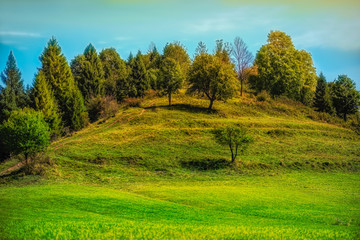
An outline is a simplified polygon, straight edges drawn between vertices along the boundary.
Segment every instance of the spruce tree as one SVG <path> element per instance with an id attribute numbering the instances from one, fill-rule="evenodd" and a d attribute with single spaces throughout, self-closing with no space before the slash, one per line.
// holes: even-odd
<path id="1" fill-rule="evenodd" d="M 8 118 L 11 112 L 11 111 L 20 109 L 26 105 L 26 98 L 20 71 L 17 66 L 15 57 L 12 51 L 10 51 L 7 62 L 6 67 L 1 74 L 1 78 L 3 83 L 5 87 L 0 89 L 0 122 Z"/>
<path id="2" fill-rule="evenodd" d="M 61 53 L 61 49 L 56 39 L 53 36 L 49 41 L 40 58 L 42 64 L 41 71 L 43 71 L 46 81 L 50 87 L 58 104 L 62 117 L 63 125 L 68 127 L 73 130 L 79 130 L 85 123 L 83 118 L 85 110 L 86 110 L 83 102 L 83 98 L 78 89 L 74 81 L 73 75 L 64 55 Z M 76 108 L 76 111 L 73 109 Z"/>
<path id="3" fill-rule="evenodd" d="M 322 72 L 321 72 L 318 78 L 317 83 L 314 100 L 314 106 L 318 112 L 326 112 L 332 114 L 334 113 L 334 108 L 333 108 L 331 99 L 330 90 L 325 77 Z"/>
<path id="4" fill-rule="evenodd" d="M 71 69 L 75 80 L 79 88 L 83 95 L 85 100 L 89 100 L 92 97 L 103 95 L 103 91 L 104 73 L 101 61 L 96 51 L 95 47 L 90 43 L 85 49 L 83 55 L 78 56 L 72 61 L 71 65 Z"/>
<path id="5" fill-rule="evenodd" d="M 58 107 L 52 92 L 46 80 L 44 73 L 40 70 L 35 79 L 33 91 L 33 102 L 35 110 L 40 111 L 43 113 L 45 121 L 47 122 L 51 130 L 51 136 L 58 136 L 60 133 L 61 125 L 61 119 L 59 113 Z"/>
<path id="6" fill-rule="evenodd" d="M 145 96 L 145 91 L 149 89 L 150 86 L 149 81 L 148 75 L 146 69 L 146 68 L 143 62 L 141 52 L 139 51 L 135 58 L 132 59 L 129 64 L 131 71 L 129 77 L 130 87 L 129 96 L 132 97 L 141 97 Z"/>

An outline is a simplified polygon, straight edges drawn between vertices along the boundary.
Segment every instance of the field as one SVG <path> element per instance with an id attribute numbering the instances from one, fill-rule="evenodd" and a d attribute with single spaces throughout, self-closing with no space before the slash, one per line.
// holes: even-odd
<path id="1" fill-rule="evenodd" d="M 2 239 L 266 239 L 358 239 L 360 230 L 360 176 L 358 172 L 360 160 L 360 137 L 338 120 L 326 115 L 321 115 L 308 108 L 285 99 L 258 102 L 255 98 L 235 99 L 226 103 L 216 102 L 214 111 L 207 111 L 207 100 L 192 98 L 180 94 L 174 97 L 174 106 L 166 107 L 166 98 L 150 97 L 132 107 L 124 105 L 115 117 L 95 123 L 71 136 L 53 142 L 39 166 L 33 166 L 42 175 L 32 176 L 21 176 L 21 169 L 16 173 L 1 177 L 0 196 L 0 230 Z M 214 128 L 227 125 L 246 126 L 255 141 L 235 166 L 229 163 L 229 150 L 215 142 L 212 132 Z M 17 162 L 13 158 L 12 163 L 6 162 L 0 165 L 2 171 Z"/>

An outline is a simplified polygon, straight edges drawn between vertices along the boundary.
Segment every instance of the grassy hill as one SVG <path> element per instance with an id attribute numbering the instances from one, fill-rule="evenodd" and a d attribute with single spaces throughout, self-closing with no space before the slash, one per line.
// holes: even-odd
<path id="1" fill-rule="evenodd" d="M 19 177 L 19 175 L 1 176 L 0 199 L 0 234 L 5 239 L 69 238 L 84 239 L 94 238 L 103 239 L 264 239 L 356 239 L 360 230 L 360 176 L 358 172 L 360 164 L 360 137 L 340 121 L 285 99 L 258 101 L 254 98 L 234 99 L 227 102 L 216 102 L 213 111 L 207 111 L 208 100 L 179 95 L 174 96 L 174 105 L 169 107 L 166 98 L 148 97 L 132 108 L 125 103 L 115 117 L 97 122 L 71 136 L 53 142 L 42 161 L 42 175 Z M 236 166 L 231 166 L 229 150 L 214 141 L 212 130 L 225 125 L 246 126 L 255 140 L 246 153 L 238 158 L 242 161 Z M 16 163 L 14 159 L 0 165 L 1 171 Z"/>

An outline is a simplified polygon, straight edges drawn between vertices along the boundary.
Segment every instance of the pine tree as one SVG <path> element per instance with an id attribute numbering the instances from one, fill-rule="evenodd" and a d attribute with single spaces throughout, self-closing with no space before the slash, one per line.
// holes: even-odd
<path id="1" fill-rule="evenodd" d="M 35 110 L 40 111 L 43 113 L 45 121 L 48 123 L 51 130 L 51 136 L 58 136 L 60 133 L 61 125 L 61 119 L 59 115 L 59 112 L 57 104 L 44 75 L 43 71 L 40 70 L 35 79 L 33 91 L 33 101 Z"/>
<path id="2" fill-rule="evenodd" d="M 145 65 L 144 64 L 142 58 L 141 52 L 139 51 L 135 58 L 132 59 L 129 65 L 131 69 L 131 72 L 129 76 L 130 86 L 129 96 L 132 97 L 141 97 L 145 96 L 145 91 L 149 89 L 150 86 L 148 76 Z"/>
<path id="3" fill-rule="evenodd" d="M 7 62 L 5 70 L 1 74 L 1 78 L 3 83 L 5 87 L 0 89 L 0 122 L 8 118 L 12 110 L 17 110 L 25 106 L 26 104 L 25 90 L 24 89 L 20 71 L 17 66 L 15 57 L 12 51 L 10 51 Z"/>
<path id="4" fill-rule="evenodd" d="M 58 104 L 62 117 L 63 124 L 73 130 L 76 130 L 82 127 L 85 123 L 83 117 L 85 110 L 86 110 L 83 102 L 83 98 L 78 89 L 74 81 L 73 75 L 64 55 L 61 53 L 61 49 L 56 39 L 53 36 L 49 41 L 40 58 L 42 65 L 41 70 L 43 71 L 46 81 L 50 87 Z M 78 109 L 74 112 L 75 105 Z"/>
<path id="5" fill-rule="evenodd" d="M 318 78 L 317 83 L 314 100 L 314 106 L 318 112 L 326 112 L 332 114 L 334 113 L 334 108 L 333 108 L 331 99 L 330 90 L 325 77 L 322 72 L 321 72 Z"/>
<path id="6" fill-rule="evenodd" d="M 79 88 L 83 95 L 85 100 L 89 100 L 92 97 L 103 95 L 104 75 L 103 66 L 94 46 L 90 43 L 85 49 L 83 55 L 78 56 L 72 61 L 71 65 L 71 69 L 75 80 Z"/>

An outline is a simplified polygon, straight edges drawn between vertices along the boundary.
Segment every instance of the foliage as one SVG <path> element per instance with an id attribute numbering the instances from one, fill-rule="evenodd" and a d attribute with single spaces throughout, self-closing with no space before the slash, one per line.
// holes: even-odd
<path id="1" fill-rule="evenodd" d="M 309 91 L 314 92 L 316 84 L 316 77 L 315 70 L 312 59 L 310 54 L 303 50 L 300 51 L 295 49 L 290 37 L 284 33 L 279 31 L 271 31 L 268 37 L 268 43 L 260 48 L 256 56 L 255 63 L 258 69 L 258 75 L 252 80 L 252 86 L 256 91 L 267 90 L 272 96 L 285 95 L 288 97 L 298 101 L 302 100 L 307 104 Z"/>
<path id="2" fill-rule="evenodd" d="M 46 81 L 44 74 L 41 69 L 36 76 L 33 89 L 33 103 L 34 109 L 43 113 L 45 121 L 47 122 L 51 130 L 51 136 L 57 136 L 60 134 L 61 124 L 61 118 L 60 118 L 58 106 L 49 85 Z"/>
<path id="3" fill-rule="evenodd" d="M 216 129 L 214 133 L 215 138 L 218 143 L 228 146 L 231 152 L 231 159 L 234 164 L 239 150 L 241 154 L 242 153 L 246 150 L 249 145 L 253 140 L 247 133 L 246 129 L 228 126 L 228 127 Z"/>
<path id="4" fill-rule="evenodd" d="M 172 58 L 176 61 L 177 61 L 180 66 L 182 77 L 183 78 L 185 79 L 189 70 L 191 62 L 188 54 L 185 47 L 179 42 L 174 42 L 172 43 L 168 44 L 164 47 L 163 54 L 163 58 Z"/>
<path id="5" fill-rule="evenodd" d="M 94 46 L 90 43 L 85 49 L 83 55 L 80 55 L 74 58 L 71 63 L 71 70 L 73 74 L 76 83 L 83 95 L 84 99 L 87 100 L 93 96 L 103 95 L 104 75 L 103 66 Z"/>
<path id="6" fill-rule="evenodd" d="M 314 106 L 318 112 L 325 112 L 331 114 L 333 114 L 335 111 L 332 105 L 332 101 L 330 91 L 329 85 L 327 84 L 325 76 L 321 72 L 318 78 L 317 83 L 314 100 Z"/>
<path id="7" fill-rule="evenodd" d="M 180 66 L 177 61 L 171 58 L 165 58 L 162 62 L 160 70 L 160 74 L 161 78 L 160 77 L 159 87 L 162 91 L 164 94 L 168 95 L 169 103 L 170 106 L 171 104 L 171 96 L 172 94 L 177 92 L 181 87 L 183 83 L 183 77 L 181 71 Z"/>
<path id="8" fill-rule="evenodd" d="M 6 67 L 1 74 L 1 80 L 5 86 L 3 89 L 0 85 L 0 123 L 8 118 L 11 112 L 11 111 L 20 109 L 26 105 L 26 98 L 22 80 L 21 77 L 21 73 L 17 66 L 15 57 L 12 51 L 10 51 L 6 65 Z"/>
<path id="9" fill-rule="evenodd" d="M 63 126 L 69 127 L 73 130 L 77 130 L 83 127 L 86 122 L 84 117 L 86 110 L 84 104 L 83 97 L 80 92 L 74 81 L 73 75 L 64 55 L 61 53 L 61 49 L 56 39 L 53 36 L 49 41 L 40 58 L 42 65 L 40 69 L 44 74 L 46 81 L 54 95 L 56 101 L 59 107 L 62 118 Z"/>
<path id="10" fill-rule="evenodd" d="M 94 122 L 99 119 L 104 118 L 114 117 L 118 110 L 118 105 L 116 101 L 113 97 L 109 96 L 104 97 L 96 96 L 98 97 L 93 97 L 88 101 L 87 106 L 90 122 Z"/>
<path id="11" fill-rule="evenodd" d="M 245 43 L 240 37 L 236 37 L 234 40 L 234 44 L 232 46 L 232 61 L 234 62 L 237 73 L 237 76 L 240 81 L 241 85 L 240 94 L 242 97 L 243 93 L 243 86 L 249 75 L 250 71 L 248 71 L 252 63 L 254 58 L 252 54 L 248 49 L 246 44 Z"/>
<path id="12" fill-rule="evenodd" d="M 127 97 L 127 88 L 125 87 L 121 88 L 120 86 L 127 84 L 129 72 L 128 68 L 125 61 L 121 59 L 119 55 L 114 48 L 109 48 L 101 51 L 99 55 L 100 60 L 101 60 L 104 72 L 104 79 L 105 77 L 104 86 L 104 91 L 106 96 L 111 96 L 116 97 L 118 101 L 124 100 L 123 98 Z"/>
<path id="13" fill-rule="evenodd" d="M 219 57 L 215 55 L 205 53 L 195 57 L 194 61 L 190 68 L 188 77 L 190 86 L 187 92 L 191 94 L 196 93 L 201 94 L 205 94 L 210 101 L 209 109 L 212 109 L 213 102 L 216 100 L 225 100 L 230 98 L 234 95 L 236 87 L 236 74 L 231 63 L 225 62 Z"/>
<path id="14" fill-rule="evenodd" d="M 145 66 L 141 52 L 139 51 L 135 58 L 132 58 L 132 59 L 129 63 L 130 70 L 129 79 L 128 78 L 129 83 L 128 96 L 131 97 L 144 97 L 145 95 L 145 91 L 149 89 L 150 87 L 149 81 L 149 77 Z"/>
<path id="15" fill-rule="evenodd" d="M 6 147 L 11 153 L 16 154 L 24 154 L 26 159 L 33 154 L 43 151 L 50 143 L 50 131 L 47 123 L 45 122 L 43 114 L 35 111 L 31 109 L 25 109 L 23 110 L 15 110 L 11 112 L 9 119 L 4 122 L 0 130 L 0 134 L 3 139 L 4 143 Z"/>
<path id="16" fill-rule="evenodd" d="M 356 89 L 354 81 L 345 75 L 339 75 L 337 80 L 330 84 L 332 102 L 338 116 L 343 118 L 346 122 L 347 118 L 347 115 L 355 113 L 359 110 L 360 100 L 360 93 Z"/>

